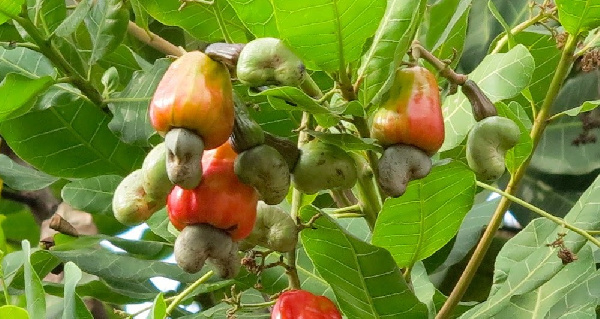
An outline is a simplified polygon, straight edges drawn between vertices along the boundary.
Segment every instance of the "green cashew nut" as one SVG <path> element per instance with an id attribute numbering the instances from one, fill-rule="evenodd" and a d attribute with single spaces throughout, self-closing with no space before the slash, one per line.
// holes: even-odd
<path id="1" fill-rule="evenodd" d="M 174 244 L 174 256 L 178 266 L 188 273 L 195 273 L 201 270 L 207 260 L 213 265 L 216 271 L 217 275 L 223 278 L 232 278 L 236 276 L 240 268 L 240 260 L 237 254 L 238 246 L 234 243 L 229 235 L 224 231 L 207 224 L 187 225 L 178 236 Z"/>
<path id="2" fill-rule="evenodd" d="M 296 247 L 298 236 L 298 227 L 290 215 L 277 206 L 270 206 L 259 200 L 257 208 L 257 218 L 252 232 L 240 245 L 240 250 L 249 250 L 258 245 L 281 253 L 292 251 Z"/>
<path id="3" fill-rule="evenodd" d="M 259 38 L 248 43 L 242 50 L 238 59 L 237 66 L 237 78 L 244 84 L 253 87 L 267 85 L 298 86 L 303 82 L 306 73 L 304 64 L 280 39 L 272 38 Z"/>
<path id="4" fill-rule="evenodd" d="M 307 194 L 313 194 L 321 190 L 332 189 L 347 189 L 353 187 L 357 180 L 358 176 L 356 164 L 353 158 L 342 149 L 335 145 L 323 143 L 317 140 L 314 140 L 302 146 L 300 157 L 294 169 L 292 179 L 295 187 L 299 190 Z"/>
<path id="5" fill-rule="evenodd" d="M 236 157 L 234 164 L 234 171 L 240 181 L 255 188 L 258 192 L 262 200 L 271 205 L 275 205 L 284 200 L 288 192 L 290 184 L 290 173 L 287 163 L 281 154 L 271 146 L 263 144 L 243 152 Z"/>
<path id="6" fill-rule="evenodd" d="M 467 141 L 466 152 L 466 156 L 469 167 L 476 173 L 478 179 L 482 181 L 494 181 L 501 177 L 505 170 L 505 156 L 506 152 L 517 144 L 521 133 L 518 125 L 508 118 L 497 116 L 492 116 L 484 119 L 476 123 L 469 133 Z"/>
<path id="7" fill-rule="evenodd" d="M 151 150 L 146 157 L 142 165 L 142 179 L 143 187 L 148 197 L 158 202 L 162 202 L 166 203 L 166 198 L 174 185 L 169 179 L 166 167 L 166 148 L 164 143 L 160 143 Z"/>
<path id="8" fill-rule="evenodd" d="M 173 128 L 165 135 L 165 145 L 167 150 L 166 159 L 167 174 L 171 182 L 185 189 L 193 189 L 198 186 L 201 180 L 202 174 L 201 160 L 204 149 L 204 144 L 202 138 L 190 130 L 182 128 Z"/>
<path id="9" fill-rule="evenodd" d="M 142 178 L 143 174 L 141 168 L 126 176 L 116 188 L 112 201 L 112 207 L 115 218 L 124 225 L 132 226 L 140 224 L 147 220 L 153 214 L 161 208 L 165 204 L 156 201 L 149 197 L 143 187 Z"/>
<path id="10" fill-rule="evenodd" d="M 395 144 L 386 149 L 379 161 L 378 170 L 378 182 L 382 190 L 391 197 L 400 197 L 406 190 L 407 185 L 410 181 L 423 178 L 429 174 L 432 164 L 430 157 L 424 152 L 418 148 L 409 145 Z"/>

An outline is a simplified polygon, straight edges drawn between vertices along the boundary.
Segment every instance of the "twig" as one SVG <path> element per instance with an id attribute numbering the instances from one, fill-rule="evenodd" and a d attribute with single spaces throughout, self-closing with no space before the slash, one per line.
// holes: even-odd
<path id="1" fill-rule="evenodd" d="M 175 296 L 173 300 L 169 305 L 166 310 L 166 315 L 169 316 L 178 305 L 190 294 L 198 287 L 207 281 L 211 277 L 213 276 L 214 272 L 211 270 L 203 276 L 189 286 L 185 289 L 179 294 Z"/>
<path id="2" fill-rule="evenodd" d="M 414 41 L 411 48 L 414 56 L 420 58 L 422 58 L 429 62 L 433 67 L 439 71 L 440 75 L 447 79 L 452 83 L 458 85 L 464 84 L 467 79 L 467 76 L 463 74 L 457 73 L 446 63 L 436 57 L 430 52 L 421 45 L 418 41 Z"/>
<path id="3" fill-rule="evenodd" d="M 136 38 L 140 41 L 161 52 L 167 55 L 176 56 L 180 56 L 186 51 L 181 48 L 174 45 L 168 41 L 153 33 L 145 30 L 136 25 L 134 22 L 130 21 L 127 28 L 128 33 Z"/>

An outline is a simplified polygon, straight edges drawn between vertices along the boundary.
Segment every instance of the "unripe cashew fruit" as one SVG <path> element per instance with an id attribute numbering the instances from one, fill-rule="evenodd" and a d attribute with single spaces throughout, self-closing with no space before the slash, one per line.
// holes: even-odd
<path id="1" fill-rule="evenodd" d="M 382 190 L 391 197 L 398 197 L 405 193 L 407 185 L 410 181 L 423 178 L 429 174 L 432 164 L 430 157 L 424 152 L 418 148 L 409 145 L 398 144 L 390 146 L 386 149 L 379 161 L 378 170 L 378 182 Z"/>
<path id="2" fill-rule="evenodd" d="M 480 121 L 487 117 L 496 116 L 497 112 L 496 108 L 489 98 L 485 94 L 474 81 L 468 79 L 461 87 L 461 91 L 463 92 L 470 102 L 472 109 L 473 115 L 476 121 Z"/>
<path id="3" fill-rule="evenodd" d="M 303 82 L 306 73 L 304 64 L 280 39 L 272 38 L 259 38 L 248 43 L 242 50 L 238 59 L 237 66 L 237 78 L 244 84 L 253 87 L 268 85 L 297 86 Z"/>
<path id="4" fill-rule="evenodd" d="M 232 278 L 236 276 L 240 268 L 240 260 L 237 254 L 237 244 L 233 242 L 230 236 L 224 231 L 207 224 L 196 224 L 186 226 L 177 237 L 174 246 L 174 256 L 178 266 L 188 273 L 195 273 L 201 270 L 208 259 L 215 266 L 217 275 L 223 278 Z"/>
<path id="5" fill-rule="evenodd" d="M 279 204 L 286 196 L 288 192 L 290 184 L 290 173 L 287 163 L 281 154 L 271 146 L 263 144 L 243 152 L 236 157 L 234 164 L 234 171 L 240 181 L 255 188 L 264 202 L 271 205 Z"/>
<path id="6" fill-rule="evenodd" d="M 259 200 L 257 207 L 257 218 L 252 232 L 240 245 L 240 250 L 248 250 L 257 245 L 276 251 L 284 253 L 295 249 L 298 237 L 298 227 L 290 215 L 277 206 L 270 206 Z"/>
<path id="7" fill-rule="evenodd" d="M 221 63 L 213 60 L 203 53 L 198 51 L 192 51 L 184 54 L 171 64 L 160 81 L 154 94 L 148 110 L 151 123 L 155 130 L 164 136 L 169 130 L 175 127 L 187 128 L 202 137 L 206 149 L 208 150 L 218 147 L 228 140 L 232 130 L 234 119 L 233 94 L 230 75 L 226 67 Z"/>
<path id="8" fill-rule="evenodd" d="M 518 143 L 520 135 L 520 130 L 517 124 L 508 118 L 497 116 L 493 116 L 484 119 L 476 123 L 469 133 L 466 148 L 466 156 L 469 167 L 475 172 L 478 179 L 482 181 L 494 181 L 501 177 L 505 170 L 505 155 L 508 150 L 512 148 Z"/>
<path id="9" fill-rule="evenodd" d="M 167 158 L 165 145 L 164 143 L 160 143 L 151 150 L 146 157 L 142 165 L 142 183 L 148 197 L 158 202 L 165 203 L 168 195 L 174 185 L 170 180 L 167 173 L 166 162 L 166 158 Z"/>
<path id="10" fill-rule="evenodd" d="M 330 189 L 347 189 L 352 187 L 356 182 L 358 177 L 356 164 L 353 158 L 342 149 L 335 145 L 323 143 L 317 140 L 312 140 L 301 147 L 301 155 L 294 169 L 292 179 L 295 187 L 299 190 L 307 194 L 313 194 L 321 190 Z"/>
<path id="11" fill-rule="evenodd" d="M 202 169 L 201 162 L 204 149 L 204 144 L 202 138 L 189 130 L 181 128 L 173 128 L 165 135 L 165 145 L 167 150 L 166 157 L 166 165 L 168 177 L 171 182 L 185 189 L 194 189 L 200 183 L 202 176 Z"/>
<path id="12" fill-rule="evenodd" d="M 148 219 L 154 213 L 160 209 L 162 205 L 148 197 L 143 187 L 143 174 L 141 169 L 138 169 L 126 176 L 117 187 L 114 194 L 112 202 L 112 207 L 115 218 L 124 225 L 132 226 L 140 224 Z"/>

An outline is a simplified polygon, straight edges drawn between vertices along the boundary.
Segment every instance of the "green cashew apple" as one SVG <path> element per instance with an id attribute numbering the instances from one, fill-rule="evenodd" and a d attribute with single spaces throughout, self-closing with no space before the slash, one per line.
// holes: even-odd
<path id="1" fill-rule="evenodd" d="M 268 205 L 259 200 L 257 207 L 257 218 L 252 232 L 240 245 L 240 250 L 249 250 L 258 245 L 281 253 L 292 251 L 296 246 L 298 238 L 298 229 L 296 224 L 290 215 L 277 206 Z"/>
<path id="2" fill-rule="evenodd" d="M 237 244 L 233 242 L 229 234 L 226 232 L 208 224 L 193 224 L 185 227 L 177 237 L 174 246 L 174 255 L 178 266 L 188 273 L 195 273 L 201 270 L 207 260 L 214 265 L 217 275 L 223 278 L 232 278 L 236 276 L 240 268 L 240 260 L 237 254 Z"/>
<path id="3" fill-rule="evenodd" d="M 305 67 L 303 63 L 280 39 L 272 38 L 258 38 L 245 45 L 240 54 L 237 64 L 237 77 L 242 83 L 251 87 L 255 87 L 267 85 L 292 86 L 298 86 L 303 82 L 306 75 Z"/>
<path id="4" fill-rule="evenodd" d="M 480 121 L 485 118 L 497 115 L 497 109 L 491 101 L 479 87 L 474 81 L 468 79 L 461 87 L 461 90 L 465 95 L 468 99 L 472 107 L 473 115 L 476 121 Z"/>
<path id="5" fill-rule="evenodd" d="M 166 199 L 174 185 L 169 179 L 166 166 L 166 148 L 164 143 L 160 143 L 151 150 L 146 157 L 142 165 L 142 179 L 143 187 L 148 197 L 158 202 L 162 202 L 166 203 Z"/>
<path id="6" fill-rule="evenodd" d="M 168 176 L 171 182 L 185 189 L 194 189 L 200 183 L 202 176 L 202 171 L 201 162 L 204 149 L 204 144 L 202 138 L 190 130 L 182 128 L 173 128 L 165 135 L 165 145 L 167 150 L 166 157 L 166 166 Z"/>
<path id="7" fill-rule="evenodd" d="M 154 213 L 164 206 L 164 203 L 158 202 L 147 196 L 143 186 L 143 174 L 141 168 L 134 171 L 123 179 L 116 189 L 112 201 L 112 207 L 115 218 L 124 225 L 132 226 L 140 224 L 147 220 Z"/>
<path id="8" fill-rule="evenodd" d="M 290 184 L 290 172 L 286 161 L 280 153 L 272 147 L 267 145 L 263 144 L 243 152 L 236 157 L 234 164 L 234 171 L 240 181 L 255 188 L 258 192 L 262 200 L 268 204 L 275 205 L 284 200 L 288 192 Z"/>
<path id="9" fill-rule="evenodd" d="M 476 123 L 469 133 L 467 140 L 466 151 L 466 156 L 469 167 L 475 172 L 478 179 L 482 181 L 494 181 L 501 177 L 505 170 L 505 156 L 506 152 L 517 144 L 521 133 L 518 125 L 508 118 L 497 116 L 494 116 L 483 119 Z"/>
<path id="10" fill-rule="evenodd" d="M 388 195 L 394 197 L 400 197 L 406 190 L 407 185 L 410 181 L 423 178 L 428 175 L 431 169 L 432 165 L 431 159 L 425 152 L 418 148 L 410 145 L 397 144 L 386 148 L 382 156 L 379 161 L 378 170 L 378 182 L 382 190 Z"/>
<path id="11" fill-rule="evenodd" d="M 323 143 L 317 140 L 312 140 L 301 147 L 301 155 L 294 169 L 292 179 L 295 188 L 307 194 L 313 194 L 321 190 L 332 189 L 347 189 L 353 187 L 357 180 L 358 175 L 356 164 L 353 158 L 342 149 L 335 145 Z"/>

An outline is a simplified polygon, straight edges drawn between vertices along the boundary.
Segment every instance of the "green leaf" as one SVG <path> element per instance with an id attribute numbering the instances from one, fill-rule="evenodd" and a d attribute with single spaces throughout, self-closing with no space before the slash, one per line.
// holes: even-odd
<path id="1" fill-rule="evenodd" d="M 2 24 L 9 20 L 12 17 L 14 17 L 18 15 L 21 11 L 21 6 L 24 2 L 24 0 L 0 0 L 0 24 Z"/>
<path id="2" fill-rule="evenodd" d="M 279 38 L 279 34 L 274 14 L 273 6 L 270 0 L 226 0 L 235 11 L 238 17 L 249 31 L 257 38 L 268 37 L 272 37 Z"/>
<path id="3" fill-rule="evenodd" d="M 149 30 L 149 26 L 148 28 L 149 22 L 149 16 L 141 4 L 139 0 L 132 0 L 130 1 L 135 17 L 135 22 L 138 26 L 147 31 Z"/>
<path id="4" fill-rule="evenodd" d="M 597 154 L 598 144 L 590 143 L 577 146 L 572 143 L 583 132 L 581 118 L 562 116 L 548 124 L 542 136 L 530 163 L 530 167 L 539 171 L 550 174 L 584 175 L 600 168 L 600 158 Z M 553 105 L 554 109 L 558 112 L 581 106 L 588 101 L 598 99 L 598 86 L 600 82 L 600 73 L 596 72 L 579 74 L 567 80 L 563 86 Z"/>
<path id="5" fill-rule="evenodd" d="M 109 285 L 106 281 L 94 280 L 81 284 L 76 287 L 76 294 L 81 297 L 92 297 L 108 303 L 121 304 L 125 304 L 138 303 L 146 301 L 151 301 L 159 292 L 152 283 L 141 284 L 133 282 Z M 64 295 L 64 285 L 58 283 L 44 282 L 44 288 L 46 293 L 61 297 Z"/>
<path id="6" fill-rule="evenodd" d="M 514 121 L 519 126 L 521 133 L 517 145 L 511 149 L 507 151 L 505 158 L 506 165 L 510 173 L 514 173 L 522 163 L 524 163 L 529 157 L 533 148 L 533 143 L 529 134 L 529 130 L 531 126 L 531 123 L 522 107 L 516 101 L 511 101 L 509 105 L 502 103 L 497 103 L 498 114 Z M 517 114 L 521 114 L 520 118 Z M 522 118 L 525 122 L 523 124 Z"/>
<path id="7" fill-rule="evenodd" d="M 5 305 L 0 307 L 0 316 L 1 318 L 22 319 L 30 319 L 29 315 L 25 309 L 16 306 L 10 305 Z"/>
<path id="8" fill-rule="evenodd" d="M 249 92 L 255 96 L 265 96 L 282 100 L 284 102 L 272 103 L 271 104 L 276 110 L 300 111 L 305 111 L 314 114 L 327 114 L 331 113 L 329 110 L 310 97 L 298 88 L 286 86 L 284 87 L 275 87 L 259 92 Z"/>
<path id="9" fill-rule="evenodd" d="M 32 267 L 30 260 L 30 246 L 29 241 L 25 240 L 22 243 L 22 247 L 25 258 L 24 267 L 25 289 L 25 294 L 27 302 L 27 312 L 34 318 L 45 318 L 46 310 L 46 304 L 45 295 L 41 281 L 37 274 Z"/>
<path id="10" fill-rule="evenodd" d="M 148 316 L 148 318 L 157 319 L 161 319 L 166 318 L 166 304 L 164 298 L 163 293 L 159 293 L 154 300 L 152 307 Z"/>
<path id="11" fill-rule="evenodd" d="M 600 285 L 600 272 L 596 271 L 595 273 L 584 280 L 579 280 L 579 284 L 569 287 L 569 290 L 565 292 L 564 296 L 552 307 L 548 313 L 548 317 L 552 318 L 556 318 L 562 315 L 560 318 L 571 318 L 575 319 L 580 318 L 596 318 L 596 308 L 600 298 L 600 293 L 599 289 Z"/>
<path id="12" fill-rule="evenodd" d="M 0 77 L 2 79 L 10 73 L 17 73 L 32 78 L 39 78 L 45 76 L 56 78 L 57 75 L 53 65 L 47 58 L 40 53 L 26 48 L 19 47 L 9 50 L 0 47 Z"/>
<path id="13" fill-rule="evenodd" d="M 555 0 L 558 11 L 559 20 L 566 31 L 574 36 L 578 36 L 582 32 L 587 31 L 600 26 L 600 6 L 597 0 Z"/>
<path id="14" fill-rule="evenodd" d="M 335 145 L 347 151 L 352 151 L 371 150 L 379 152 L 383 152 L 383 148 L 373 139 L 367 138 L 360 138 L 348 133 L 334 134 L 309 130 L 308 129 L 307 133 L 312 136 L 316 137 L 326 143 Z"/>
<path id="15" fill-rule="evenodd" d="M 44 95 L 39 97 L 35 109 L 19 117 L 0 123 L 0 132 L 2 136 L 17 155 L 38 169 L 49 174 L 59 177 L 72 178 L 81 178 L 113 174 L 125 175 L 140 165 L 146 153 L 142 148 L 131 146 L 123 143 L 108 129 L 107 125 L 111 118 L 68 85 L 52 86 Z"/>
<path id="16" fill-rule="evenodd" d="M 436 289 L 427 276 L 427 272 L 422 262 L 416 262 L 411 272 L 410 276 L 415 294 L 420 301 L 428 307 L 429 313 L 429 318 L 434 318 L 437 311 L 436 312 L 435 304 L 433 299 L 436 292 Z"/>
<path id="17" fill-rule="evenodd" d="M 383 17 L 380 21 L 372 43 L 370 47 L 361 60 L 361 66 L 358 72 L 358 79 L 361 80 L 361 90 L 359 93 L 360 100 L 364 106 L 368 105 L 387 91 L 394 72 L 401 62 L 412 41 L 418 27 L 421 22 L 427 1 L 425 0 L 410 1 L 396 0 L 389 0 Z M 356 21 L 363 21 L 361 18 Z"/>
<path id="18" fill-rule="evenodd" d="M 372 243 L 389 250 L 399 267 L 411 267 L 414 263 L 431 255 L 445 245 L 457 232 L 463 219 L 473 204 L 475 193 L 475 175 L 462 163 L 454 162 L 446 165 L 435 166 L 427 177 L 409 183 L 405 194 L 398 198 L 389 198 L 385 202 L 374 229 Z"/>
<path id="19" fill-rule="evenodd" d="M 16 262 L 8 267 L 3 267 L 6 272 L 7 278 L 10 273 L 10 281 L 6 283 L 12 288 L 20 290 L 27 289 L 27 279 L 25 275 L 25 265 L 23 255 L 22 253 L 18 254 L 12 253 L 4 258 L 11 258 L 16 257 Z M 59 259 L 51 255 L 48 251 L 42 250 L 37 250 L 30 255 L 29 260 L 30 266 L 34 273 L 43 278 L 54 268 L 60 263 Z M 12 269 L 12 274 L 7 270 Z M 14 262 L 9 259 L 9 263 Z"/>
<path id="20" fill-rule="evenodd" d="M 197 39 L 208 42 L 213 42 L 222 41 L 224 37 L 214 10 L 219 10 L 225 26 L 226 31 L 234 42 L 247 42 L 244 26 L 237 16 L 232 7 L 224 0 L 215 0 L 215 4 L 211 5 L 196 2 L 192 2 L 187 5 L 180 11 L 179 8 L 181 3 L 177 1 L 151 0 L 139 0 L 139 2 L 150 15 L 157 20 L 166 25 L 180 27 Z"/>
<path id="21" fill-rule="evenodd" d="M 20 190 L 29 191 L 43 189 L 57 181 L 59 179 L 28 167 L 20 165 L 16 163 L 6 155 L 0 153 L 0 177 L 6 185 L 16 190 Z"/>
<path id="22" fill-rule="evenodd" d="M 526 48 L 522 45 L 518 45 L 507 53 L 500 53 L 487 56 L 475 70 L 469 75 L 469 79 L 474 80 L 493 103 L 505 99 L 510 98 L 518 94 L 530 83 L 531 77 L 535 67 L 534 60 Z M 459 92 L 447 98 L 446 98 L 443 104 L 443 113 L 445 121 L 445 140 L 440 150 L 440 152 L 452 149 L 460 144 L 466 136 L 471 128 L 475 123 L 472 113 L 471 105 L 463 93 Z"/>
<path id="23" fill-rule="evenodd" d="M 67 13 L 66 5 L 64 0 L 27 0 L 27 9 L 29 18 L 37 28 L 40 31 L 45 35 L 49 35 L 65 20 Z"/>
<path id="24" fill-rule="evenodd" d="M 152 232 L 162 238 L 166 240 L 167 242 L 174 243 L 175 240 L 178 233 L 178 231 L 170 224 L 166 209 L 167 208 L 163 208 L 152 215 L 146 222 Z"/>
<path id="25" fill-rule="evenodd" d="M 346 64 L 355 61 L 360 58 L 363 46 L 367 39 L 373 35 L 384 13 L 386 5 L 385 0 L 362 1 L 358 0 L 316 0 L 300 1 L 272 0 L 276 19 L 281 38 L 303 59 L 308 68 L 316 70 L 332 71 L 337 70 L 345 71 Z"/>
<path id="26" fill-rule="evenodd" d="M 119 0 L 98 0 L 94 2 L 92 7 L 84 19 L 85 24 L 91 37 L 92 46 L 88 64 L 93 65 L 100 59 L 107 54 L 118 47 L 123 40 L 125 36 L 129 19 L 129 14 L 127 9 L 123 2 Z"/>
<path id="27" fill-rule="evenodd" d="M 370 245 L 354 237 L 343 230 L 327 215 L 323 215 L 314 223 L 315 229 L 306 229 L 301 232 L 302 242 L 309 257 L 313 262 L 317 271 L 331 286 L 337 298 L 341 310 L 350 318 L 376 318 L 387 317 L 402 318 L 406 317 L 421 318 L 426 315 L 427 309 L 411 292 L 389 252 L 384 249 Z M 316 214 L 322 214 L 313 206 L 306 206 L 301 209 L 300 215 L 302 220 L 306 221 Z"/>
<path id="28" fill-rule="evenodd" d="M 590 111 L 595 109 L 596 108 L 600 105 L 600 100 L 597 100 L 593 101 L 588 101 L 584 102 L 581 106 L 564 111 L 557 114 L 556 116 L 565 115 L 572 116 L 576 116 L 582 113 Z"/>
<path id="29" fill-rule="evenodd" d="M 51 76 L 44 76 L 36 79 L 32 79 L 24 75 L 17 73 L 9 73 L 0 84 L 0 94 L 3 98 L 2 103 L 0 106 L 0 121 L 20 115 L 26 112 L 28 107 L 29 109 L 37 97 L 52 85 L 54 81 Z"/>
<path id="30" fill-rule="evenodd" d="M 65 282 L 64 289 L 64 310 L 62 318 L 64 319 L 87 318 L 91 319 L 93 317 L 76 293 L 76 287 L 82 276 L 81 270 L 72 262 L 67 262 L 64 266 L 64 278 Z"/>
<path id="31" fill-rule="evenodd" d="M 117 69 L 119 76 L 119 90 L 124 89 L 130 82 L 135 72 L 137 71 L 150 69 L 152 65 L 142 59 L 126 45 L 120 44 L 116 49 L 109 53 L 100 60 L 98 61 L 98 65 L 103 69 L 107 70 L 112 67 Z"/>
<path id="32" fill-rule="evenodd" d="M 117 175 L 102 175 L 98 176 L 74 181 L 64 186 L 61 192 L 61 196 L 63 200 L 76 209 L 92 214 L 112 214 L 112 199 L 114 191 L 123 178 Z"/>
<path id="33" fill-rule="evenodd" d="M 74 33 L 79 26 L 83 21 L 92 7 L 93 2 L 90 0 L 83 0 L 78 3 L 76 9 L 58 26 L 54 32 L 57 36 L 64 37 L 69 36 Z"/>
<path id="34" fill-rule="evenodd" d="M 227 318 L 228 316 L 227 311 L 231 309 L 231 305 L 224 302 L 222 302 L 213 307 L 203 311 L 200 313 L 182 317 L 180 319 L 190 319 L 213 318 Z M 241 319 L 267 319 L 271 318 L 271 315 L 266 308 L 255 308 L 250 307 L 246 308 L 242 308 L 235 313 L 236 318 Z M 254 289 L 249 289 L 241 293 L 241 302 L 245 304 L 253 304 L 264 303 L 265 300 L 261 292 Z"/>
<path id="35" fill-rule="evenodd" d="M 147 71 L 138 71 L 134 73 L 133 77 L 125 89 L 114 98 L 112 98 L 109 104 L 109 108 L 114 115 L 108 126 L 116 134 L 126 143 L 144 146 L 150 145 L 148 141 L 150 137 L 156 134 L 154 128 L 151 126 L 148 114 L 148 107 L 155 91 L 163 75 L 170 64 L 169 59 L 160 59 Z"/>
<path id="36" fill-rule="evenodd" d="M 494 284 L 491 289 L 490 296 L 486 301 L 465 314 L 464 318 L 474 318 L 491 317 L 508 307 L 513 299 L 531 292 L 535 294 L 545 291 L 551 295 L 558 289 L 557 281 L 562 283 L 562 270 L 571 272 L 565 268 L 579 268 L 583 262 L 579 260 L 565 266 L 557 254 L 557 248 L 547 246 L 558 238 L 558 234 L 564 232 L 564 227 L 544 218 L 540 218 L 535 220 L 504 245 L 496 260 L 494 275 Z M 581 229 L 591 230 L 600 228 L 600 221 L 597 217 L 597 213 L 600 208 L 600 202 L 596 201 L 600 194 L 600 176 L 594 182 L 580 198 L 577 203 L 564 218 L 565 222 Z M 569 230 L 563 239 L 566 247 L 574 254 L 585 254 L 585 251 L 580 251 L 587 242 L 585 238 Z M 549 300 L 550 305 L 555 304 Z M 574 272 L 580 273 L 581 269 Z"/>

